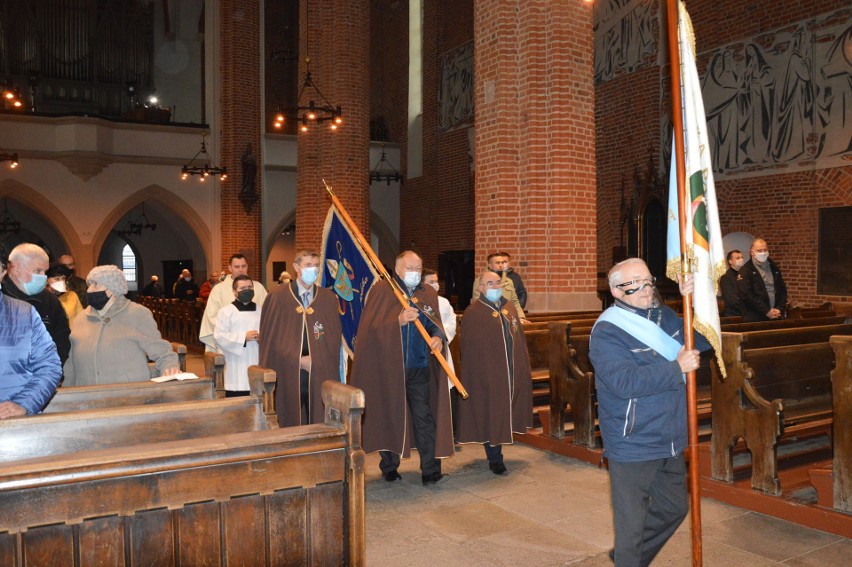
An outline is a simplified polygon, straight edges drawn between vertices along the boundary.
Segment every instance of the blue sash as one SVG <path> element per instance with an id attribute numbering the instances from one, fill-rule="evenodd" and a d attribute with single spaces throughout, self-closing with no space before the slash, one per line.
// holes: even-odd
<path id="1" fill-rule="evenodd" d="M 675 361 L 682 345 L 668 334 L 661 328 L 647 319 L 616 306 L 611 306 L 601 314 L 595 324 L 604 321 L 611 323 L 654 350 L 670 361 Z"/>

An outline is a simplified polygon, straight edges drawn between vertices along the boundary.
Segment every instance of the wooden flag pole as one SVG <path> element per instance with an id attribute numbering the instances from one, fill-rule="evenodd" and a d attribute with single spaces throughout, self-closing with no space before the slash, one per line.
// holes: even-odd
<path id="1" fill-rule="evenodd" d="M 693 271 L 686 244 L 686 231 L 692 228 L 686 226 L 688 206 L 687 201 L 685 161 L 685 148 L 683 128 L 683 102 L 681 94 L 681 82 L 678 25 L 678 0 L 667 0 L 667 24 L 671 77 L 672 113 L 675 150 L 672 154 L 676 164 L 681 262 L 681 274 L 685 276 Z M 693 567 L 702 566 L 702 545 L 699 468 L 697 447 L 698 439 L 696 372 L 692 371 L 687 374 L 687 397 L 689 452 L 689 482 Z M 687 350 L 694 349 L 692 294 L 683 297 L 684 345 Z"/>
<path id="2" fill-rule="evenodd" d="M 387 271 L 346 210 L 335 194 L 331 186 L 323 179 L 324 184 L 334 204 L 348 228 L 355 238 L 359 246 L 366 255 L 376 270 L 390 285 L 396 297 L 404 308 L 408 308 L 410 304 L 407 296 L 394 279 Z M 461 397 L 466 400 L 469 396 L 467 392 L 444 357 L 441 351 L 430 346 L 430 350 L 436 358 Z M 414 323 L 421 336 L 428 344 L 431 338 L 420 321 L 415 318 Z"/>

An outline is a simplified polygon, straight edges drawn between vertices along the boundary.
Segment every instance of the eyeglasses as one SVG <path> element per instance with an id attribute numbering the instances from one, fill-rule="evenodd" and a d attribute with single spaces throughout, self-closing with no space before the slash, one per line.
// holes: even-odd
<path id="1" fill-rule="evenodd" d="M 653 287 L 656 281 L 656 277 L 651 276 L 651 277 L 629 281 L 616 285 L 617 288 L 622 289 L 629 286 L 635 285 L 639 284 L 639 287 L 624 290 L 625 295 L 632 295 L 640 291 L 646 287 Z"/>

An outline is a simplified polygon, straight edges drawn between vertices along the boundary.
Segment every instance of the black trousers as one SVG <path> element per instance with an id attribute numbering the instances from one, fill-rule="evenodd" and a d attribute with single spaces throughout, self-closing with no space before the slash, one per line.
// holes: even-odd
<path id="1" fill-rule="evenodd" d="M 502 445 L 491 446 L 487 443 L 484 443 L 483 446 L 489 463 L 503 463 Z"/>
<path id="2" fill-rule="evenodd" d="M 615 533 L 615 567 L 633 567 L 649 565 L 681 523 L 688 512 L 688 498 L 686 482 L 686 468 L 682 456 L 639 462 L 609 462 L 611 493 Z"/>
<path id="3" fill-rule="evenodd" d="M 414 441 L 420 457 L 420 467 L 423 476 L 441 472 L 441 461 L 435 458 L 436 428 L 434 417 L 429 403 L 430 395 L 429 380 L 430 376 L 428 368 L 405 368 L 406 382 L 406 395 L 408 407 L 410 411 L 414 433 Z M 400 455 L 389 451 L 380 451 L 380 469 L 384 474 L 396 470 L 400 463 Z"/>
<path id="4" fill-rule="evenodd" d="M 311 423 L 309 396 L 309 387 L 310 375 L 308 371 L 300 369 L 300 390 L 301 412 L 301 424 L 307 424 Z"/>

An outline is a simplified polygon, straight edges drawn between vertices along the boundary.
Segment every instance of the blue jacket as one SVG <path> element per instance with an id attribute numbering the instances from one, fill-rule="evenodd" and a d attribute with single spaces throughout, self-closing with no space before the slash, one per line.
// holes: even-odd
<path id="1" fill-rule="evenodd" d="M 411 322 L 401 328 L 405 368 L 426 368 L 429 364 L 430 350 L 428 344 L 424 341 L 416 327 L 415 323 Z M 443 333 L 439 327 L 421 310 L 418 318 L 429 335 L 444 338 Z M 413 293 L 409 291 L 405 284 L 395 273 L 394 277 L 400 287 L 410 298 Z M 422 282 L 413 291 L 424 290 Z M 420 309 L 416 303 L 409 301 L 409 305 Z"/>
<path id="2" fill-rule="evenodd" d="M 602 434 L 605 454 L 610 460 L 628 462 L 645 461 L 677 456 L 687 445 L 686 386 L 677 360 L 669 361 L 636 338 L 612 323 L 603 321 L 596 324 L 591 334 L 589 356 L 594 367 L 600 429 Z M 667 306 L 646 310 L 638 309 L 616 300 L 616 305 L 644 317 L 657 324 L 671 337 L 683 345 L 683 320 Z M 695 333 L 695 349 L 706 350 L 711 347 L 704 337 Z"/>
<path id="3" fill-rule="evenodd" d="M 44 408 L 53 395 L 59 383 L 62 371 L 56 346 L 47 331 L 37 311 L 30 304 L 7 297 L 0 293 L 0 401 L 11 401 L 21 406 L 30 414 L 38 413 Z"/>

